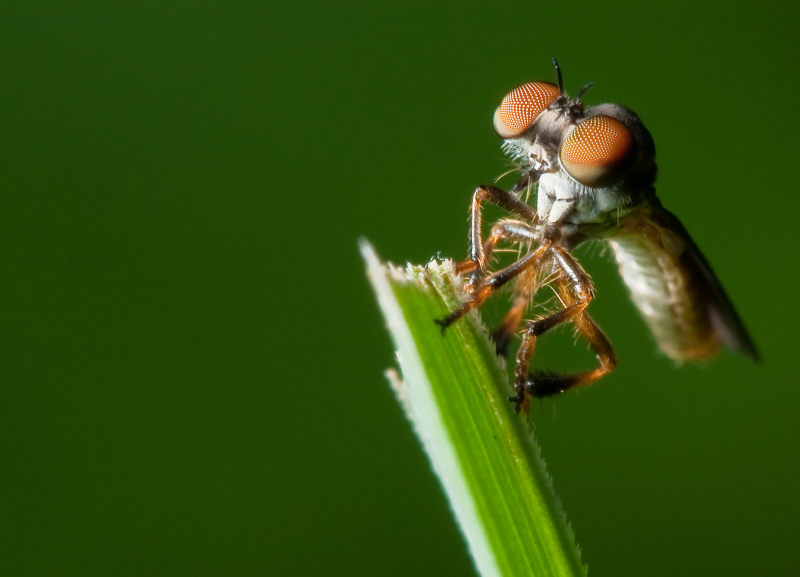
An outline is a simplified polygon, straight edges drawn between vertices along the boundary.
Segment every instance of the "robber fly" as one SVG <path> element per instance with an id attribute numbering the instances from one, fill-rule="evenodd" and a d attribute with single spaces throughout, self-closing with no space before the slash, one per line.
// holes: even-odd
<path id="1" fill-rule="evenodd" d="M 562 306 L 547 317 L 525 321 L 514 374 L 514 395 L 508 398 L 519 409 L 529 410 L 530 397 L 541 398 L 594 382 L 616 367 L 615 354 L 607 337 L 586 311 L 596 292 L 591 280 L 571 251 L 586 240 L 605 240 L 613 250 L 624 281 L 663 353 L 676 360 L 701 360 L 713 356 L 721 345 L 757 360 L 759 353 L 708 263 L 679 220 L 661 205 L 654 188 L 657 172 L 654 141 L 637 115 L 626 107 L 606 103 L 586 109 L 580 99 L 590 83 L 571 101 L 564 91 L 560 67 L 554 59 L 558 84 L 543 81 L 526 83 L 507 94 L 494 114 L 494 129 L 504 139 L 503 150 L 518 163 L 522 176 L 509 192 L 488 184 L 477 188 L 472 200 L 468 259 L 455 265 L 458 273 L 469 275 L 466 286 L 469 297 L 445 318 L 436 321 L 444 330 L 467 312 L 481 306 L 498 288 L 514 280 L 513 306 L 493 336 L 499 354 L 505 355 L 511 336 L 519 330 L 538 287 L 550 283 Z M 538 336 L 563 323 L 572 323 L 596 355 L 600 367 L 585 372 L 557 374 L 529 369 Z M 519 247 L 520 259 L 496 272 L 488 269 L 491 257 L 501 241 Z M 486 240 L 482 240 L 481 211 L 485 202 L 496 204 L 515 217 L 496 222 Z M 538 187 L 536 209 L 522 200 L 522 195 Z"/>

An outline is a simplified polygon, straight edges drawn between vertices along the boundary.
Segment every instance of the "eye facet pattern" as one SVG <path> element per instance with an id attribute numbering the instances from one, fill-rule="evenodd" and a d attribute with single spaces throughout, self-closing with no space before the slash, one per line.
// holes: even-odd
<path id="1" fill-rule="evenodd" d="M 494 126 L 497 133 L 504 138 L 513 138 L 520 135 L 531 126 L 537 116 L 558 98 L 559 90 L 557 86 L 548 82 L 530 82 L 516 88 L 506 95 L 494 115 Z"/>
<path id="2" fill-rule="evenodd" d="M 635 142 L 631 133 L 623 123 L 613 118 L 601 115 L 588 119 L 574 127 L 564 140 L 561 147 L 560 156 L 562 165 L 569 175 L 581 184 L 592 187 L 601 187 L 613 184 L 622 178 L 635 158 Z"/>

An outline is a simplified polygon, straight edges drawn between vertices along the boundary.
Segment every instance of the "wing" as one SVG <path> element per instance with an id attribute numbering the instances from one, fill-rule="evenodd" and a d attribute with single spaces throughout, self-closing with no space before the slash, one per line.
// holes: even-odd
<path id="1" fill-rule="evenodd" d="M 708 262 L 679 220 L 660 205 L 647 204 L 620 223 L 620 232 L 609 241 L 614 251 L 623 279 L 630 291 L 632 298 L 654 335 L 660 348 L 670 357 L 677 360 L 699 360 L 713 356 L 721 344 L 732 350 L 758 360 L 759 354 L 752 340 Z"/>

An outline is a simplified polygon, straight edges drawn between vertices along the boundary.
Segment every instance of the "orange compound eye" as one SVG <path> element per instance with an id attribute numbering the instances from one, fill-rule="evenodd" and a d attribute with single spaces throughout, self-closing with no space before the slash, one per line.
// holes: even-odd
<path id="1" fill-rule="evenodd" d="M 635 142 L 632 135 L 625 125 L 616 119 L 601 115 L 589 119 L 575 126 L 563 141 L 560 152 L 561 164 L 571 177 L 580 183 L 592 187 L 607 186 L 616 182 L 624 176 L 635 156 Z"/>
<path id="2" fill-rule="evenodd" d="M 559 90 L 557 86 L 548 82 L 530 82 L 516 88 L 506 95 L 494 115 L 494 128 L 499 135 L 504 138 L 513 138 L 520 135 L 531 126 L 536 117 L 558 98 Z"/>

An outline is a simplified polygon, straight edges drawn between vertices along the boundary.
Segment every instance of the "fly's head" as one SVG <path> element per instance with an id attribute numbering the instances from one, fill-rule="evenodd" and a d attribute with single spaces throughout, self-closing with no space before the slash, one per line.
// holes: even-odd
<path id="1" fill-rule="evenodd" d="M 607 188 L 644 190 L 651 189 L 656 176 L 655 151 L 651 136 L 634 112 L 622 106 L 607 104 L 585 109 L 580 97 L 590 85 L 584 88 L 575 99 L 570 100 L 563 89 L 560 71 L 557 64 L 558 84 L 542 81 L 530 82 L 516 88 L 506 95 L 494 114 L 494 129 L 505 140 L 503 150 L 520 163 L 526 182 L 538 180 L 541 175 L 549 173 L 555 174 L 572 188 L 581 189 Z"/>
<path id="2" fill-rule="evenodd" d="M 505 139 L 504 151 L 519 162 L 523 170 L 540 174 L 558 170 L 558 152 L 563 133 L 574 124 L 574 120 L 583 116 L 583 107 L 579 101 L 569 101 L 567 96 L 559 86 L 546 81 L 538 81 L 524 84 L 514 89 L 505 96 L 494 114 L 494 128 L 499 135 Z"/>

